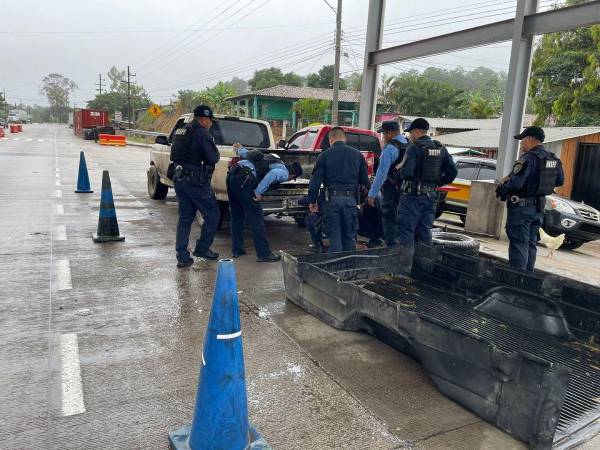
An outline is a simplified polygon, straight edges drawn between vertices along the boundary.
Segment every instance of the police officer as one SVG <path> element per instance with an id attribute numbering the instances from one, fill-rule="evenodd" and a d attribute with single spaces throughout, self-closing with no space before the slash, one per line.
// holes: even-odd
<path id="1" fill-rule="evenodd" d="M 543 222 L 545 203 L 545 195 L 553 193 L 555 187 L 564 185 L 564 174 L 560 159 L 544 148 L 542 144 L 546 135 L 541 127 L 532 126 L 524 129 L 521 134 L 513 137 L 521 141 L 520 148 L 523 154 L 516 162 L 511 173 L 503 179 L 499 189 L 499 196 L 507 201 L 507 213 L 506 232 L 509 239 L 509 262 L 512 268 L 523 271 L 533 271 L 536 259 L 538 235 L 539 229 Z"/>
<path id="2" fill-rule="evenodd" d="M 435 218 L 435 208 L 438 197 L 436 187 L 450 183 L 454 180 L 457 174 L 457 168 L 452 158 L 445 147 L 440 143 L 431 139 L 427 134 L 430 125 L 424 118 L 416 118 L 405 131 L 409 133 L 411 143 L 408 148 L 398 171 L 398 177 L 402 179 L 400 187 L 401 196 L 398 209 L 399 237 L 399 244 L 404 245 L 410 244 L 416 240 L 430 245 L 432 241 L 431 229 Z"/>
<path id="3" fill-rule="evenodd" d="M 263 209 L 260 201 L 263 194 L 271 185 L 296 178 L 302 174 L 302 169 L 299 163 L 295 162 L 287 166 L 276 155 L 264 154 L 258 150 L 252 151 L 234 146 L 238 154 L 242 159 L 231 168 L 227 176 L 227 188 L 231 218 L 232 256 L 236 258 L 246 254 L 244 246 L 243 233 L 244 220 L 247 219 L 250 226 L 258 262 L 275 262 L 280 260 L 280 256 L 272 253 L 271 248 L 266 238 Z"/>
<path id="4" fill-rule="evenodd" d="M 356 249 L 356 236 L 358 228 L 358 207 L 360 192 L 360 186 L 368 186 L 368 177 L 366 163 L 360 151 L 345 144 L 346 138 L 344 130 L 340 127 L 333 127 L 329 134 L 330 149 L 320 154 L 316 161 L 309 186 L 310 210 L 314 212 L 319 211 L 316 203 L 321 183 L 324 187 L 323 219 L 325 224 L 325 231 L 330 242 L 329 252 L 351 251 Z"/>
<path id="5" fill-rule="evenodd" d="M 204 219 L 200 236 L 196 243 L 193 255 L 202 258 L 212 260 L 218 259 L 219 255 L 210 249 L 220 220 L 220 213 L 218 203 L 210 184 L 214 168 L 220 157 L 219 152 L 209 131 L 215 119 L 212 111 L 206 104 L 195 107 L 193 121 L 185 126 L 176 130 L 171 144 L 171 160 L 174 165 L 174 185 L 179 205 L 179 217 L 176 236 L 177 268 L 192 266 L 193 262 L 188 250 L 189 236 L 192 224 L 196 216 L 196 212 L 200 211 Z"/>
<path id="6" fill-rule="evenodd" d="M 368 194 L 368 205 L 373 207 L 376 199 L 381 189 L 381 203 L 383 227 L 386 245 L 391 246 L 398 244 L 397 209 L 400 197 L 400 193 L 397 187 L 399 183 L 397 176 L 397 169 L 403 158 L 408 145 L 408 141 L 400 132 L 399 122 L 395 121 L 385 121 L 376 132 L 383 133 L 383 137 L 386 144 L 382 152 L 375 178 Z"/>

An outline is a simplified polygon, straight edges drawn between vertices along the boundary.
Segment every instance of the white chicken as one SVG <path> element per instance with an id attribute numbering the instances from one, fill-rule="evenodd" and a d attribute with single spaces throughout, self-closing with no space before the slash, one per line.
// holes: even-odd
<path id="1" fill-rule="evenodd" d="M 547 256 L 552 259 L 554 250 L 558 249 L 563 243 L 565 238 L 565 234 L 563 233 L 555 237 L 548 235 L 541 227 L 539 230 L 540 238 L 539 243 L 545 244 L 543 245 L 550 250 Z"/>

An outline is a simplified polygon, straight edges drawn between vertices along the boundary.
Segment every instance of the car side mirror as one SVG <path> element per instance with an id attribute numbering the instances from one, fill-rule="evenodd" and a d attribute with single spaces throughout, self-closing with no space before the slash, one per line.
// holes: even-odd
<path id="1" fill-rule="evenodd" d="M 277 148 L 280 148 L 285 149 L 287 144 L 287 142 L 283 139 L 282 139 L 278 141 Z"/>
<path id="2" fill-rule="evenodd" d="M 160 136 L 156 136 L 155 140 L 155 144 L 165 145 L 169 145 L 168 138 L 169 137 L 162 135 L 158 135 Z"/>

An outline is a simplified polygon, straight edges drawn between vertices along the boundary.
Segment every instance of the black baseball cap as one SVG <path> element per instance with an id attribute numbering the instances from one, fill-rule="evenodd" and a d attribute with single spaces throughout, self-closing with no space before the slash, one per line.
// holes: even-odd
<path id="1" fill-rule="evenodd" d="M 528 136 L 533 137 L 537 139 L 542 143 L 545 139 L 545 134 L 543 129 L 539 127 L 535 126 L 529 126 L 524 129 L 520 134 L 514 136 L 514 139 L 521 140 Z"/>
<path id="2" fill-rule="evenodd" d="M 428 131 L 426 130 L 429 130 L 429 125 L 428 121 L 423 118 L 418 118 L 414 120 L 410 123 L 410 124 L 405 130 L 404 128 L 404 132 L 409 132 L 416 129 Z"/>
<path id="3" fill-rule="evenodd" d="M 302 167 L 299 162 L 295 161 L 290 164 L 287 165 L 288 172 L 293 176 L 295 177 L 299 177 L 303 174 L 303 170 Z"/>
<path id="4" fill-rule="evenodd" d="M 391 120 L 389 121 L 383 121 L 381 125 L 377 130 L 378 133 L 384 132 L 388 131 L 386 132 L 396 131 L 400 129 L 399 123 L 397 121 Z"/>
<path id="5" fill-rule="evenodd" d="M 200 117 L 207 117 L 214 121 L 216 120 L 210 107 L 206 105 L 200 105 L 195 108 L 194 107 L 193 113 L 195 118 Z"/>

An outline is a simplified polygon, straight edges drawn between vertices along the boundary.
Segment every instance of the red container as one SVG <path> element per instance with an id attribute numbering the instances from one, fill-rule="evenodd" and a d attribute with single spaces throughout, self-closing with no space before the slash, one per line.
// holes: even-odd
<path id="1" fill-rule="evenodd" d="M 14 124 L 11 124 L 10 127 L 10 132 L 13 133 L 17 133 L 19 132 L 18 125 Z"/>
<path id="2" fill-rule="evenodd" d="M 94 110 L 88 109 L 78 109 L 74 111 L 73 118 L 73 127 L 74 133 L 80 137 L 84 137 L 84 129 L 103 127 L 109 125 L 109 115 L 107 111 Z"/>
<path id="3" fill-rule="evenodd" d="M 22 124 L 17 124 L 18 130 L 20 132 L 22 132 L 23 131 Z"/>

